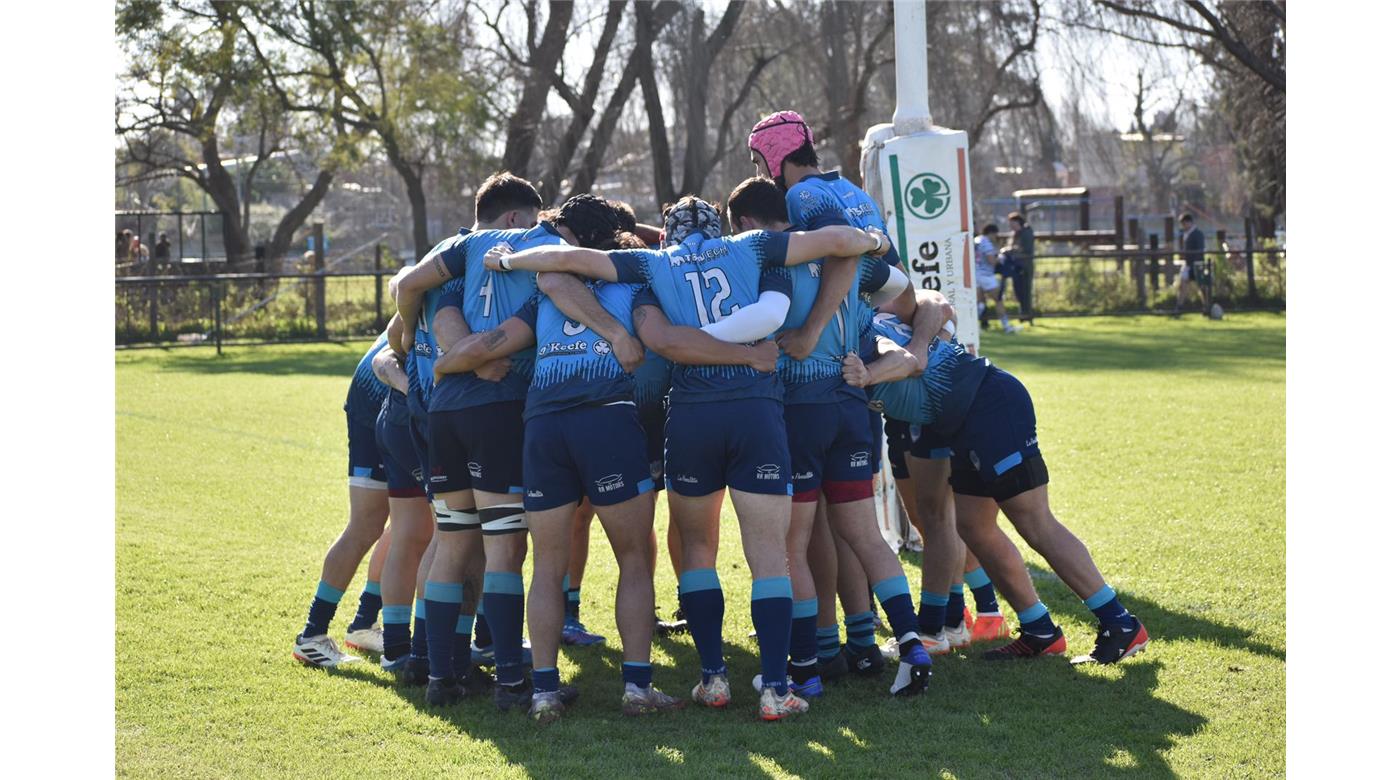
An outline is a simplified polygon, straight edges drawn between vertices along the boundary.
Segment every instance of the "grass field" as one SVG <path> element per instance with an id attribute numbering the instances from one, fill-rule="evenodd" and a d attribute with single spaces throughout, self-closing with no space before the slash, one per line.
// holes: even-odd
<path id="1" fill-rule="evenodd" d="M 610 637 L 603 648 L 568 649 L 560 671 L 585 697 L 562 723 L 539 732 L 518 713 L 502 716 L 480 699 L 443 712 L 425 708 L 421 689 L 400 690 L 370 663 L 331 674 L 297 665 L 289 653 L 318 578 L 322 555 L 343 525 L 346 508 L 343 396 L 364 344 L 239 348 L 220 357 L 205 349 L 117 353 L 116 770 L 123 776 L 240 777 L 394 777 L 457 776 L 622 777 L 631 775 L 1077 777 L 1131 774 L 1214 777 L 1283 775 L 1285 743 L 1284 316 L 1259 314 L 1215 322 L 1158 318 L 1046 320 L 1016 337 L 989 335 L 983 351 L 1023 380 L 1036 399 L 1041 445 L 1052 473 L 1052 506 L 1086 542 L 1127 605 L 1147 623 L 1155 640 L 1145 653 L 1117 667 L 1084 668 L 1056 659 L 992 666 L 964 654 L 938 660 L 927 696 L 895 702 L 869 681 L 841 681 L 799 721 L 762 725 L 748 681 L 758 668 L 756 645 L 748 639 L 747 576 L 728 507 L 719 569 L 728 598 L 725 638 L 737 700 L 728 712 L 690 711 L 639 723 L 618 713 L 620 651 L 611 617 L 615 572 L 602 534 L 595 531 L 584 592 L 584 623 Z M 1024 549 L 1038 587 L 1079 654 L 1092 647 L 1092 617 L 1035 554 Z M 698 663 L 688 636 L 656 644 L 657 685 L 674 695 L 686 694 Z M 656 584 L 663 611 L 674 608 L 674 575 L 663 563 Z M 361 569 L 332 628 L 342 635 L 364 580 Z M 905 558 L 915 589 L 918 563 Z"/>

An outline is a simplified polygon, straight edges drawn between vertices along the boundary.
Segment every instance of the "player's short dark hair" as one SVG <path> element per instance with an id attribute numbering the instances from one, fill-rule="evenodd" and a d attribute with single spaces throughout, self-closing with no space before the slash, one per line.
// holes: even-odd
<path id="1" fill-rule="evenodd" d="M 802 166 L 819 167 L 819 159 L 813 145 L 810 140 L 804 142 L 802 145 L 784 158 L 785 163 L 789 162 L 797 166 Z M 781 173 L 781 170 L 773 173 L 776 175 Z"/>
<path id="2" fill-rule="evenodd" d="M 590 194 L 580 194 L 570 198 L 545 220 L 555 225 L 563 224 L 572 231 L 583 247 L 597 249 L 604 248 L 614 241 L 620 227 L 618 215 L 614 208 L 608 201 Z"/>
<path id="3" fill-rule="evenodd" d="M 994 223 L 988 223 L 982 228 L 981 233 L 984 235 L 992 235 L 998 233 L 998 226 Z"/>
<path id="4" fill-rule="evenodd" d="M 636 230 L 637 222 L 635 212 L 631 206 L 625 202 L 616 200 L 609 199 L 608 203 L 616 213 L 621 231 L 622 230 L 630 233 Z"/>
<path id="5" fill-rule="evenodd" d="M 475 217 L 478 222 L 490 222 L 509 211 L 517 209 L 540 209 L 543 204 L 541 197 L 532 184 L 526 180 L 507 172 L 497 172 L 486 179 L 477 189 L 475 197 Z"/>
<path id="6" fill-rule="evenodd" d="M 1018 221 L 1023 227 L 1026 223 L 1024 216 L 1018 211 L 1013 211 L 1008 216 L 1008 221 Z"/>
<path id="7" fill-rule="evenodd" d="M 731 192 L 726 205 L 727 216 L 733 231 L 738 232 L 739 220 L 744 216 L 767 224 L 788 222 L 788 217 L 784 192 L 774 180 L 765 177 L 755 176 L 742 182 Z"/>
<path id="8" fill-rule="evenodd" d="M 1189 222 L 1194 224 L 1194 218 L 1192 214 L 1188 212 L 1184 212 L 1180 214 L 1179 219 L 1180 222 Z"/>
<path id="9" fill-rule="evenodd" d="M 644 241 L 630 231 L 618 231 L 608 245 L 600 248 L 608 251 L 617 250 L 642 249 L 647 249 L 648 247 Z"/>

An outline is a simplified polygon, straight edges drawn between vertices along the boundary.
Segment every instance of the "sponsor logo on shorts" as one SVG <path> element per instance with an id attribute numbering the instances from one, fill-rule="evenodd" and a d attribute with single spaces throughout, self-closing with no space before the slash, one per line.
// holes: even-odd
<path id="1" fill-rule="evenodd" d="M 1033 437 L 1026 441 L 1024 446 L 1029 447 L 1037 445 L 1038 441 L 1038 437 Z"/>
<path id="2" fill-rule="evenodd" d="M 447 481 L 447 477 L 444 475 L 435 474 L 428 480 L 432 483 L 441 483 Z"/>
<path id="3" fill-rule="evenodd" d="M 596 480 L 595 484 L 600 492 L 610 492 L 624 487 L 623 476 L 619 473 L 615 473 Z"/>
<path id="4" fill-rule="evenodd" d="M 529 490 L 526 495 L 531 498 L 542 498 L 544 495 L 542 491 L 536 490 Z"/>
<path id="5" fill-rule="evenodd" d="M 672 481 L 690 484 L 698 484 L 699 480 L 695 477 L 690 475 L 677 475 L 671 479 Z"/>
<path id="6" fill-rule="evenodd" d="M 797 473 L 793 475 L 793 480 L 801 480 L 810 479 L 814 477 L 814 472 L 810 471 L 806 471 L 808 472 Z"/>
<path id="7" fill-rule="evenodd" d="M 482 467 L 476 462 L 472 461 L 467 463 L 467 467 L 471 476 L 478 479 L 482 478 Z"/>
<path id="8" fill-rule="evenodd" d="M 599 340 L 593 344 L 593 351 L 600 356 L 606 356 L 611 353 L 612 348 L 609 342 L 603 340 Z"/>
<path id="9" fill-rule="evenodd" d="M 969 450 L 969 459 L 972 464 L 974 468 L 980 470 L 980 460 L 977 454 L 974 450 Z"/>
<path id="10" fill-rule="evenodd" d="M 760 480 L 779 480 L 781 477 L 781 470 L 779 466 L 775 464 L 764 464 L 757 467 L 756 472 L 756 478 Z"/>
<path id="11" fill-rule="evenodd" d="M 869 466 L 870 462 L 870 454 L 867 450 L 851 453 L 850 458 L 850 467 L 862 467 Z"/>

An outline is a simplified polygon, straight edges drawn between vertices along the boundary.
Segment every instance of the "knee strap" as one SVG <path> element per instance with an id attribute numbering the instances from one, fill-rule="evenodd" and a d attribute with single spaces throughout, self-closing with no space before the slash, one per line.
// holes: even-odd
<path id="1" fill-rule="evenodd" d="M 485 535 L 497 535 L 526 532 L 525 515 L 522 503 L 516 503 L 484 508 L 479 511 L 481 528 Z"/>
<path id="2" fill-rule="evenodd" d="M 450 510 L 442 499 L 433 499 L 437 530 L 445 532 L 480 529 L 482 522 L 479 513 L 474 510 Z"/>

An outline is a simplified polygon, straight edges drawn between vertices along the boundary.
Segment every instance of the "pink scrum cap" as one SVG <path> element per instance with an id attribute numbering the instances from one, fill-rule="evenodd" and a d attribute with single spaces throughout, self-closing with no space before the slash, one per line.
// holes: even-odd
<path id="1" fill-rule="evenodd" d="M 812 142 L 811 131 L 800 114 L 790 109 L 771 114 L 754 125 L 748 140 L 748 147 L 762 156 L 768 168 L 770 177 L 776 179 L 782 175 L 782 163 L 785 158 L 804 144 Z"/>

